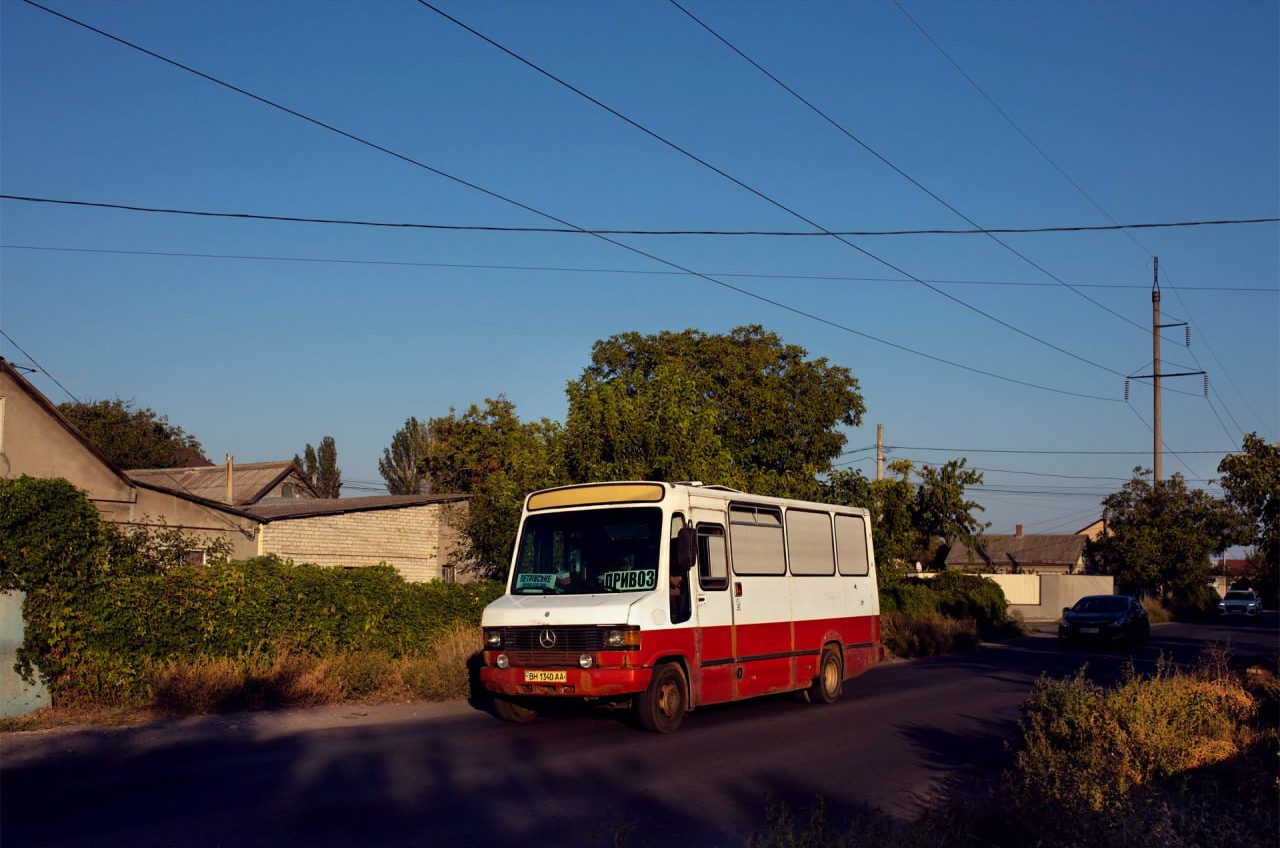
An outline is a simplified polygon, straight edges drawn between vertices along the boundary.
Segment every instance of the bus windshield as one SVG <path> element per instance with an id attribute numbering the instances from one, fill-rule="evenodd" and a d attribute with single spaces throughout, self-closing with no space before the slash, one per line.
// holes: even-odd
<path id="1" fill-rule="evenodd" d="M 662 511 L 651 506 L 533 514 L 526 519 L 517 549 L 518 553 L 511 585 L 511 594 L 591 594 L 611 592 L 651 591 L 656 588 L 659 556 L 662 542 Z"/>

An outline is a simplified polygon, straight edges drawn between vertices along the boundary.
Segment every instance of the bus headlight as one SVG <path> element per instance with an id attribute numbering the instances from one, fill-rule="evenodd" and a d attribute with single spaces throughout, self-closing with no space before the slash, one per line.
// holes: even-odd
<path id="1" fill-rule="evenodd" d="M 591 654 L 587 653 L 583 653 L 579 658 L 579 664 L 581 668 L 586 669 L 592 668 L 593 660 Z"/>
<path id="2" fill-rule="evenodd" d="M 509 665 L 509 657 L 505 654 L 499 654 L 496 660 L 497 667 L 501 669 L 506 669 Z"/>
<path id="3" fill-rule="evenodd" d="M 487 649 L 499 649 L 502 645 L 502 634 L 500 630 L 484 630 L 484 641 Z"/>
<path id="4" fill-rule="evenodd" d="M 604 648 L 613 650 L 635 648 L 639 647 L 640 631 L 636 628 L 607 629 L 604 634 L 603 643 Z"/>

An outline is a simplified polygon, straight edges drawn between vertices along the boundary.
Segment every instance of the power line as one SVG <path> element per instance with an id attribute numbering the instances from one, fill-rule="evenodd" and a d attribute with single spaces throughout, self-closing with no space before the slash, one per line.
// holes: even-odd
<path id="1" fill-rule="evenodd" d="M 945 298 L 1026 338 L 1076 360 L 1117 376 L 1125 376 L 1118 371 L 1067 349 L 998 317 L 919 278 L 843 236 L 835 234 L 815 221 L 713 164 L 598 99 L 435 6 L 427 0 L 418 0 L 419 4 L 499 50 L 522 64 L 570 91 L 692 161 L 717 174 L 778 209 L 831 236 L 841 243 L 883 266 L 912 280 Z M 1117 316 L 1123 317 L 1084 294 L 1077 293 Z M 1038 266 L 1034 266 L 1050 277 L 1054 276 Z M 979 226 L 967 218 L 970 225 Z M 1013 248 L 1006 245 L 1007 249 L 1017 253 Z M 1000 241 L 997 237 L 988 234 L 991 238 Z"/>
<path id="2" fill-rule="evenodd" d="M 978 230 L 983 230 L 974 220 L 909 174 L 882 154 L 765 68 L 684 7 L 676 0 L 669 0 L 670 3 L 737 55 L 750 64 L 863 149 L 934 200 Z M 988 230 L 984 230 L 986 235 L 1003 248 L 1029 265 L 1091 303 L 1116 317 L 1145 331 L 1145 327 L 1080 291 Z"/>
<path id="3" fill-rule="evenodd" d="M 912 236 L 933 235 L 980 235 L 990 233 L 1061 233 L 1103 231 L 1131 228 L 1178 228 L 1279 222 L 1280 218 L 1260 218 L 1144 223 L 1110 226 L 1071 226 L 985 229 L 917 229 L 828 231 L 766 230 L 729 230 L 623 229 L 548 227 L 400 222 L 242 212 L 230 212 L 156 207 L 119 203 L 20 195 L 0 194 L 2 200 L 174 215 L 381 228 L 405 228 L 444 231 L 593 235 L 760 237 Z"/>
<path id="4" fill-rule="evenodd" d="M 1114 225 L 1119 222 L 1104 208 L 1039 145 L 994 100 L 947 52 L 902 5 L 898 0 L 892 0 L 899 10 L 924 37 L 969 83 L 1024 140 L 1083 197 L 1109 221 Z M 1204 337 L 1205 344 L 1238 394 L 1260 423 L 1267 427 L 1261 416 L 1256 413 L 1221 361 L 1213 351 L 1208 339 Z M 1144 244 L 1129 229 L 1121 230 L 1130 241 L 1149 257 L 1154 257 L 1153 251 Z M 1174 293 L 1190 320 L 1190 310 L 1175 289 Z M 1231 413 L 1224 400 L 1219 396 L 1224 409 Z"/>
<path id="5" fill-rule="evenodd" d="M 1223 374 L 1249 410 L 1263 427 L 1265 429 L 1267 424 L 1252 406 L 1247 397 L 1240 389 L 1221 360 L 1213 349 L 1201 327 L 1197 334 L 1204 343 L 1206 348 L 1221 369 Z M 1232 415 L 1229 407 L 1211 382 L 1209 387 L 1218 398 L 1223 407 L 1242 434 L 1244 434 L 1244 430 Z M 1185 312 L 1190 316 L 1190 310 L 1175 287 L 1171 287 Z M 1191 356 L 1201 370 L 1205 370 L 1194 350 L 1190 349 Z"/>
<path id="6" fill-rule="evenodd" d="M 54 252 L 256 261 L 341 264 L 371 266 L 416 267 L 480 270 L 496 270 L 660 276 L 691 276 L 684 271 L 555 266 L 454 263 L 357 259 L 330 257 L 315 257 L 137 250 L 6 244 L 0 244 L 0 249 Z M 709 276 L 734 278 L 845 282 L 876 282 L 904 284 L 910 281 L 898 278 L 821 275 L 746 273 L 717 271 L 706 271 Z M 927 282 L 943 285 L 972 285 L 1024 287 L 1057 287 L 1053 282 L 931 279 Z M 1280 287 L 1183 287 L 1187 290 L 1201 290 L 1219 292 L 1253 292 L 1280 294 Z M 1077 283 L 1077 286 L 1104 289 L 1134 289 L 1149 290 L 1150 284 L 1131 284 Z"/>
<path id="7" fill-rule="evenodd" d="M 1164 450 L 1174 456 L 1185 469 L 1191 474 L 1191 478 L 1197 478 L 1196 473 L 1182 457 L 1179 453 L 1202 453 L 1198 451 L 1194 452 L 1187 451 L 1173 452 L 1166 443 L 1162 439 L 1160 443 Z M 1154 433 L 1154 428 L 1146 420 L 1136 408 L 1126 400 L 1125 404 L 1150 432 Z M 1228 453 L 1234 453 L 1234 451 L 1228 451 Z"/>
<path id="8" fill-rule="evenodd" d="M 77 404 L 82 402 L 62 384 L 57 378 L 41 365 L 9 335 L 0 328 L 0 334 L 7 340 L 33 364 L 53 382 Z"/>
<path id="9" fill-rule="evenodd" d="M 886 450 L 921 451 L 946 451 L 961 455 L 971 453 L 996 453 L 1042 455 L 1144 455 L 1150 453 L 1150 449 L 1132 450 L 1084 450 L 981 448 L 887 445 Z M 1203 454 L 1221 456 L 1228 453 L 1240 453 L 1240 451 L 1200 450 L 1183 450 L 1178 453 L 1189 455 Z"/>
<path id="10" fill-rule="evenodd" d="M 175 67 L 316 126 L 485 195 L 568 227 L 577 226 L 568 221 L 425 163 L 300 112 L 184 64 L 31 0 L 22 1 L 68 22 Z M 1059 394 L 1109 402 L 1119 402 L 1119 399 L 1066 390 L 1003 375 L 957 362 L 878 337 L 816 314 L 795 307 L 683 266 L 605 235 L 593 234 L 596 238 L 638 255 L 748 297 L 867 340 L 933 361 L 1009 383 Z"/>

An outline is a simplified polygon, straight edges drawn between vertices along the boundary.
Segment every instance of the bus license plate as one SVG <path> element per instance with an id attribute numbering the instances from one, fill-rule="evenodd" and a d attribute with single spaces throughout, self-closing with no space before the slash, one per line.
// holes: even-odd
<path id="1" fill-rule="evenodd" d="M 524 671 L 524 682 L 529 683 L 567 683 L 567 671 Z"/>

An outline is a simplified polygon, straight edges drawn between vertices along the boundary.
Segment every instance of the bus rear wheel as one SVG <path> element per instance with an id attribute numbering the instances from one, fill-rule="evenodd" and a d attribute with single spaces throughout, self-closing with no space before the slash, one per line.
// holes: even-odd
<path id="1" fill-rule="evenodd" d="M 823 651 L 819 664 L 818 673 L 807 693 L 809 702 L 814 703 L 832 704 L 836 702 L 842 694 L 843 672 L 841 661 L 836 651 L 829 648 Z"/>
<path id="2" fill-rule="evenodd" d="M 635 704 L 637 717 L 641 726 L 648 731 L 660 733 L 671 733 L 678 729 L 683 720 L 688 700 L 684 675 L 675 663 L 666 663 L 656 669 L 645 692 L 637 696 Z"/>
<path id="3" fill-rule="evenodd" d="M 495 712 L 502 720 L 513 723 L 526 723 L 537 717 L 537 710 L 503 697 L 495 696 L 493 700 Z"/>

